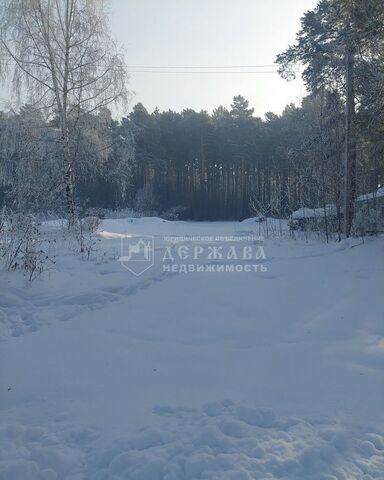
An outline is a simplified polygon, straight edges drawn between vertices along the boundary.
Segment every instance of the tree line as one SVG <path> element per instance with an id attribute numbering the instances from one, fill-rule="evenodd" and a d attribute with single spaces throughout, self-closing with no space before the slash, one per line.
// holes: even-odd
<path id="1" fill-rule="evenodd" d="M 82 212 L 90 208 L 117 209 L 131 206 L 148 214 L 161 214 L 179 206 L 178 215 L 196 220 L 241 219 L 251 215 L 286 217 L 293 211 L 303 206 L 310 208 L 334 203 L 342 213 L 343 202 L 344 112 L 342 99 L 334 92 L 323 91 L 318 94 L 307 96 L 300 107 L 288 105 L 281 115 L 267 113 L 264 120 L 254 116 L 247 100 L 240 96 L 234 97 L 231 109 L 219 107 L 210 114 L 187 109 L 180 113 L 170 111 L 149 113 L 141 103 L 135 105 L 131 113 L 119 121 L 113 120 L 108 110 L 85 117 L 73 140 L 72 149 L 75 153 L 76 203 Z M 3 198 L 7 197 L 10 205 L 18 210 L 47 211 L 65 211 L 61 189 L 60 146 L 55 140 L 55 129 L 38 117 L 33 109 L 26 106 L 17 113 L 1 113 L 0 118 L 0 134 Z M 359 120 L 357 164 L 358 193 L 373 191 L 382 180 L 384 171 L 384 140 L 367 119 L 368 115 L 360 115 Z"/>

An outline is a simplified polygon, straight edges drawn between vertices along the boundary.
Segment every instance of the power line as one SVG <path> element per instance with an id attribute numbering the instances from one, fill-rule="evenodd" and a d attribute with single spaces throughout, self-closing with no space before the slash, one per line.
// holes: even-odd
<path id="1" fill-rule="evenodd" d="M 278 73 L 279 64 L 273 63 L 275 64 L 264 64 L 242 65 L 214 65 L 210 66 L 206 65 L 195 66 L 189 65 L 180 66 L 172 65 L 174 66 L 144 65 L 128 65 L 127 67 L 131 73 L 150 73 L 154 74 L 158 73 L 173 74 L 254 74 L 273 74 Z M 294 64 L 295 69 L 294 73 L 300 73 L 300 64 Z M 269 69 L 267 70 L 253 70 L 255 69 Z M 251 70 L 243 70 L 245 69 L 253 69 Z M 275 70 L 269 70 L 271 69 L 277 69 Z"/>
<path id="2" fill-rule="evenodd" d="M 214 65 L 210 66 L 206 65 L 202 65 L 198 66 L 194 65 L 173 66 L 145 65 L 128 65 L 127 68 L 129 73 L 133 74 L 137 73 L 142 74 L 176 74 L 215 75 L 223 74 L 228 75 L 240 75 L 275 74 L 279 73 L 277 69 L 278 64 L 272 64 L 237 65 Z M 9 65 L 17 63 L 13 60 L 8 58 L 2 62 Z M 301 73 L 300 69 L 296 68 L 292 71 L 295 73 Z M 95 67 L 105 67 L 101 64 L 94 64 Z M 276 70 L 254 70 L 257 69 L 266 69 L 264 68 Z M 294 66 L 299 67 L 301 64 L 294 64 Z M 252 70 L 243 70 L 245 69 L 254 69 Z"/>
<path id="3" fill-rule="evenodd" d="M 181 69 L 192 70 L 196 69 L 203 70 L 207 69 L 212 70 L 230 69 L 259 68 L 278 68 L 280 64 L 273 63 L 271 64 L 263 64 L 241 65 L 179 65 L 127 65 L 127 68 L 131 69 L 148 70 L 177 70 Z M 15 63 L 15 61 L 7 56 L 5 57 L 0 55 L 0 60 L 2 59 L 4 63 Z M 97 66 L 103 66 L 103 64 L 94 64 Z M 294 66 L 298 66 L 301 64 L 293 64 Z M 21 60 L 22 64 L 24 62 Z"/>
<path id="4" fill-rule="evenodd" d="M 193 66 L 189 65 L 179 66 L 171 66 L 137 65 L 128 65 L 127 68 L 150 69 L 230 69 L 253 68 L 269 68 L 278 67 L 278 64 L 274 63 L 275 64 L 267 64 L 245 65 L 220 65 L 214 66 L 216 65 L 208 66 L 207 65 L 201 66 Z"/>
<path id="5" fill-rule="evenodd" d="M 278 70 L 272 71 L 190 71 L 186 70 L 182 71 L 168 70 L 162 70 L 127 70 L 131 73 L 140 73 L 163 74 L 176 74 L 174 75 L 183 74 L 198 74 L 202 75 L 211 74 L 217 75 L 224 74 L 231 74 L 235 75 L 242 74 L 278 74 Z M 294 73 L 300 73 L 300 70 L 295 70 Z"/>
<path id="6" fill-rule="evenodd" d="M 245 68 L 260 68 L 273 67 L 277 67 L 280 65 L 277 63 L 271 63 L 269 64 L 257 64 L 235 65 L 231 64 L 223 65 L 171 65 L 168 64 L 164 65 L 142 65 L 144 64 L 135 65 L 130 64 L 126 67 L 133 68 L 140 68 L 163 69 L 217 69 L 228 68 L 232 69 Z M 12 60 L 8 55 L 0 54 L 0 59 L 7 60 Z M 291 65 L 300 65 L 300 63 L 294 63 Z"/>

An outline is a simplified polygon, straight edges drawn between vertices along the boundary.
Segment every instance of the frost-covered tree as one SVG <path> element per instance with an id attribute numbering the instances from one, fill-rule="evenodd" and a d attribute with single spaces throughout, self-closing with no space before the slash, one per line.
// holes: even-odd
<path id="1" fill-rule="evenodd" d="M 61 172 L 57 160 L 57 148 L 54 133 L 45 122 L 43 116 L 31 106 L 27 105 L 21 108 L 19 112 L 9 112 L 1 116 L 0 127 L 0 184 L 6 192 L 7 203 L 14 211 L 35 212 L 42 209 L 48 210 L 57 204 L 57 198 L 60 194 Z"/>
<path id="2" fill-rule="evenodd" d="M 127 75 L 123 57 L 112 38 L 108 26 L 107 2 L 103 0 L 0 0 L 0 68 L 4 79 L 10 81 L 18 97 L 57 119 L 58 139 L 61 149 L 62 175 L 69 226 L 75 224 L 74 177 L 74 165 L 75 153 L 72 148 L 74 137 L 80 118 L 115 102 L 127 100 Z"/>
<path id="3" fill-rule="evenodd" d="M 299 62 L 304 64 L 303 78 L 310 92 L 316 94 L 325 89 L 336 91 L 343 96 L 345 104 L 344 161 L 344 232 L 346 236 L 350 235 L 352 227 L 357 186 L 356 170 L 358 153 L 357 148 L 358 127 L 357 120 L 359 98 L 358 91 L 371 75 L 369 64 L 378 60 L 384 44 L 384 8 L 382 0 L 320 0 L 315 9 L 306 13 L 302 19 L 301 28 L 297 35 L 297 42 L 276 58 L 280 66 L 280 73 L 287 78 L 294 76 L 293 67 Z"/>

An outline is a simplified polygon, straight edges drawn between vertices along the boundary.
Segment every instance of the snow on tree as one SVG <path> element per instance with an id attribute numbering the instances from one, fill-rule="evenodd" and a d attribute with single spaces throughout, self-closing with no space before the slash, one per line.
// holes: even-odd
<path id="1" fill-rule="evenodd" d="M 81 118 L 110 104 L 127 100 L 127 74 L 124 60 L 111 36 L 108 25 L 107 2 L 96 0 L 0 0 L 0 68 L 4 80 L 10 81 L 18 98 L 42 110 L 49 116 L 57 118 L 61 151 L 62 171 L 62 182 L 64 187 L 69 227 L 74 226 L 76 216 L 74 196 L 74 167 L 75 153 L 71 147 L 71 142 Z"/>

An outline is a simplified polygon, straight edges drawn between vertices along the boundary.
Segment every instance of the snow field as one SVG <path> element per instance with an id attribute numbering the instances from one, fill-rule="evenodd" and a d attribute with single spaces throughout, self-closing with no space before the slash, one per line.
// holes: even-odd
<path id="1" fill-rule="evenodd" d="M 258 233 L 253 221 L 236 224 L 228 222 L 206 223 L 166 222 L 158 219 L 106 220 L 102 226 L 100 250 L 92 261 L 86 262 L 62 250 L 58 252 L 56 270 L 27 288 L 19 276 L 0 273 L 0 388 L 0 480 L 262 480 L 266 479 L 307 480 L 367 480 L 384 478 L 384 374 L 384 328 L 382 310 L 382 287 L 384 283 L 383 239 L 326 244 L 274 239 L 265 242 L 267 273 L 164 274 L 160 260 L 139 278 L 128 273 L 118 262 L 121 234 L 153 234 L 160 254 L 162 235 L 214 235 Z"/>

